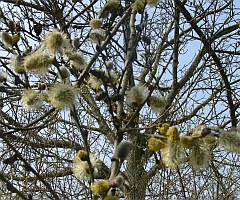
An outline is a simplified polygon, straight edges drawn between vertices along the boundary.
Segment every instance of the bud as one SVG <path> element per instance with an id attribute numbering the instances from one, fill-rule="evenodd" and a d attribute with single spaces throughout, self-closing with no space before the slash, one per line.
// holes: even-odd
<path id="1" fill-rule="evenodd" d="M 69 69 L 65 66 L 60 66 L 59 69 L 60 73 L 59 73 L 61 78 L 64 79 L 69 78 L 70 77 L 70 73 Z"/>
<path id="2" fill-rule="evenodd" d="M 36 36 L 39 36 L 41 34 L 42 30 L 42 25 L 38 23 L 34 25 L 33 28 L 33 29 L 36 34 Z"/>
<path id="3" fill-rule="evenodd" d="M 211 133 L 211 129 L 207 127 L 204 127 L 201 132 L 202 137 L 204 137 L 209 134 Z"/>
<path id="4" fill-rule="evenodd" d="M 148 45 L 152 44 L 151 43 L 151 41 L 150 37 L 144 35 L 143 37 L 142 35 L 142 41 Z"/>
<path id="5" fill-rule="evenodd" d="M 16 29 L 15 27 L 17 33 L 18 32 L 21 30 L 21 26 L 19 21 L 16 25 Z"/>
<path id="6" fill-rule="evenodd" d="M 111 183 L 111 187 L 113 188 L 117 188 L 118 186 L 118 188 L 122 186 L 124 182 L 124 178 L 120 175 L 116 176 L 115 178 Z"/>
<path id="7" fill-rule="evenodd" d="M 99 52 L 103 51 L 102 50 L 101 46 L 97 45 L 96 46 L 96 50 Z M 101 43 L 100 41 L 99 44 Z"/>
<path id="8" fill-rule="evenodd" d="M 46 88 L 46 84 L 38 83 L 38 90 L 45 90 Z"/>
<path id="9" fill-rule="evenodd" d="M 80 45 L 80 38 L 76 38 L 78 37 L 74 38 L 72 42 L 72 46 L 76 49 L 78 49 Z"/>
<path id="10" fill-rule="evenodd" d="M 12 46 L 15 46 L 20 39 L 20 33 L 18 33 L 12 36 Z"/>
<path id="11" fill-rule="evenodd" d="M 8 23 L 8 26 L 9 30 L 13 32 L 15 28 L 15 24 L 11 19 Z"/>
<path id="12" fill-rule="evenodd" d="M 8 33 L 4 31 L 4 32 L 1 33 L 1 37 L 6 47 L 12 47 L 12 38 Z"/>
<path id="13" fill-rule="evenodd" d="M 14 83 L 16 86 L 20 84 L 21 82 L 21 78 L 20 80 L 19 76 L 15 76 Z"/>
<path id="14" fill-rule="evenodd" d="M 113 69 L 113 62 L 111 61 L 107 61 L 106 64 L 107 69 L 109 70 Z"/>
<path id="15" fill-rule="evenodd" d="M 33 194 L 28 194 L 28 198 L 29 200 L 33 200 Z"/>
<path id="16" fill-rule="evenodd" d="M 6 74 L 5 73 L 0 71 L 0 84 L 6 82 L 7 78 L 6 80 Z"/>
<path id="17" fill-rule="evenodd" d="M 118 116 L 114 116 L 113 119 L 113 123 L 117 130 L 120 128 L 120 120 L 116 117 Z"/>
<path id="18" fill-rule="evenodd" d="M 127 158 L 132 148 L 132 144 L 133 145 L 131 141 L 122 141 L 124 142 L 120 142 L 117 147 L 116 150 L 116 157 L 122 160 L 128 159 Z"/>
<path id="19" fill-rule="evenodd" d="M 148 88 L 148 89 L 151 93 L 154 89 L 154 86 L 153 85 L 149 85 Z"/>
<path id="20" fill-rule="evenodd" d="M 88 136 L 88 131 L 86 130 L 85 129 L 82 133 L 83 137 L 87 138 Z"/>

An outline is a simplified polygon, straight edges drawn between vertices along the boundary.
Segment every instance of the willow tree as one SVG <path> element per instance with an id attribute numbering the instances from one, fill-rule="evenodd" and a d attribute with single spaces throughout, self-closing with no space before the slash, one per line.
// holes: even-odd
<path id="1" fill-rule="evenodd" d="M 129 200 L 158 199 L 229 199 L 239 195 L 239 152 L 240 140 L 238 123 L 239 111 L 239 26 L 238 22 L 239 10 L 233 1 L 198 0 L 194 1 L 180 0 L 149 0 L 67 1 L 48 1 L 38 0 L 24 1 L 2 0 L 0 6 L 1 40 L 0 45 L 1 135 L 1 157 L 0 168 L 1 190 L 0 195 L 1 199 L 123 199 Z"/>

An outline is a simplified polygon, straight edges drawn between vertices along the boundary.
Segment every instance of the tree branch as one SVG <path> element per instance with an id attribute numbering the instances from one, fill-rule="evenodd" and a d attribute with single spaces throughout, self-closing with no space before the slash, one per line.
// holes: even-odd
<path id="1" fill-rule="evenodd" d="M 195 31 L 199 36 L 206 49 L 208 50 L 210 55 L 211 55 L 217 66 L 224 82 L 226 89 L 227 98 L 228 102 L 230 115 L 232 122 L 232 126 L 236 127 L 237 123 L 237 120 L 235 115 L 235 111 L 232 98 L 232 90 L 229 83 L 228 78 L 226 74 L 219 58 L 216 54 L 214 50 L 212 49 L 211 44 L 209 40 L 211 40 L 211 38 L 208 40 L 196 23 L 194 19 L 192 18 L 190 14 L 181 2 L 180 0 L 175 0 L 176 4 L 179 8 L 187 20 L 191 25 Z"/>

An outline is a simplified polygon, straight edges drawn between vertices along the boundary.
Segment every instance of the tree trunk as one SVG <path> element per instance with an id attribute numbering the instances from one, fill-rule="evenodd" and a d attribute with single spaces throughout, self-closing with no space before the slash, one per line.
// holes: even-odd
<path id="1" fill-rule="evenodd" d="M 143 149 L 139 140 L 138 138 L 136 142 L 134 142 L 134 145 L 131 156 L 129 157 L 127 165 L 127 169 L 126 173 L 128 178 L 129 183 L 129 187 L 127 192 L 126 193 L 126 200 L 145 200 L 146 190 L 147 180 L 146 173 L 143 167 Z"/>

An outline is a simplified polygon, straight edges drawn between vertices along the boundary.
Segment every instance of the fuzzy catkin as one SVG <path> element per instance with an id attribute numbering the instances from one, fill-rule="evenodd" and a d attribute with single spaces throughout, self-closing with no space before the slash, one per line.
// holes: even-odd
<path id="1" fill-rule="evenodd" d="M 131 90 L 127 92 L 126 97 L 126 102 L 128 105 L 132 105 L 133 103 L 137 103 L 135 104 L 139 105 L 144 102 L 149 94 L 149 91 L 147 87 L 143 85 L 139 86 L 135 86 L 131 88 Z"/>
<path id="2" fill-rule="evenodd" d="M 118 175 L 118 177 L 117 175 L 111 183 L 111 187 L 115 188 L 118 187 L 118 188 L 122 186 L 124 182 L 124 178 L 120 175 Z"/>
<path id="3" fill-rule="evenodd" d="M 101 181 L 100 181 L 92 183 L 91 188 L 92 191 L 94 195 L 106 195 L 108 191 L 110 186 L 110 182 L 107 180 L 103 180 Z"/>
<path id="4" fill-rule="evenodd" d="M 6 47 L 11 47 L 12 45 L 12 38 L 8 33 L 4 31 L 4 32 L 1 33 L 1 37 Z"/>
<path id="5" fill-rule="evenodd" d="M 131 150 L 132 146 L 132 142 L 130 141 L 123 141 L 119 143 L 116 150 L 116 157 L 122 160 L 128 159 L 127 158 Z"/>
<path id="6" fill-rule="evenodd" d="M 201 168 L 207 168 L 209 166 L 209 162 L 211 159 L 211 152 L 208 150 L 204 150 L 199 146 L 193 146 L 192 149 L 191 153 L 189 157 L 189 161 L 188 162 L 191 167 L 195 170 L 199 170 Z"/>
<path id="7" fill-rule="evenodd" d="M 90 23 L 91 28 L 95 29 L 96 28 L 100 28 L 102 25 L 102 20 L 97 18 L 95 18 L 91 20 Z"/>
<path id="8" fill-rule="evenodd" d="M 235 152 L 239 154 L 240 154 L 240 135 L 237 129 L 233 128 L 233 129 L 227 131 L 221 130 L 219 136 L 218 140 L 218 144 L 220 145 L 226 150 L 230 152 Z"/>
<path id="9" fill-rule="evenodd" d="M 72 46 L 76 49 L 78 49 L 80 45 L 80 38 L 76 37 L 77 38 L 74 38 L 72 42 Z"/>
<path id="10" fill-rule="evenodd" d="M 169 167 L 170 169 L 174 169 L 180 164 L 184 163 L 185 159 L 185 153 L 183 145 L 179 142 L 175 141 L 176 142 L 168 142 L 165 148 L 162 149 L 162 160 L 166 167 Z"/>
<path id="11" fill-rule="evenodd" d="M 70 73 L 69 69 L 65 66 L 60 66 L 59 69 L 60 73 L 59 73 L 61 78 L 64 79 L 69 78 L 70 77 Z"/>
<path id="12" fill-rule="evenodd" d="M 163 140 L 152 137 L 152 138 L 149 139 L 148 144 L 148 148 L 152 151 L 157 151 L 165 147 L 165 142 Z"/>
<path id="13" fill-rule="evenodd" d="M 77 88 L 74 87 L 69 84 L 55 84 L 51 86 L 49 91 L 48 92 L 49 100 L 51 105 L 56 108 L 59 109 L 64 110 L 62 109 L 70 108 L 75 104 L 76 100 L 75 100 L 77 93 Z"/>

